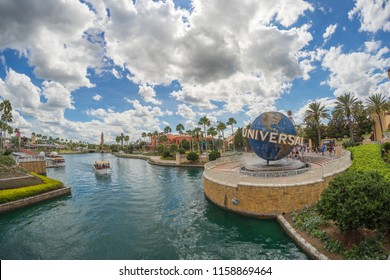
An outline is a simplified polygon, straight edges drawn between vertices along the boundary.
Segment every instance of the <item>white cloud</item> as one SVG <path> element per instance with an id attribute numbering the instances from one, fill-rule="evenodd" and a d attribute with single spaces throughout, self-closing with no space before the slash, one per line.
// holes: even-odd
<path id="1" fill-rule="evenodd" d="M 154 104 L 162 104 L 162 102 L 161 101 L 156 99 L 155 96 L 156 96 L 156 92 L 153 87 L 152 87 L 148 85 L 140 85 L 139 88 L 139 92 L 138 92 L 143 98 L 145 102 L 148 102 Z"/>
<path id="2" fill-rule="evenodd" d="M 374 52 L 378 50 L 381 46 L 381 41 L 367 41 L 369 42 L 365 42 L 364 44 L 367 52 Z"/>
<path id="3" fill-rule="evenodd" d="M 178 115 L 187 120 L 194 120 L 196 116 L 196 115 L 190 107 L 184 104 L 179 104 L 178 107 L 178 111 L 177 109 L 176 115 Z"/>
<path id="4" fill-rule="evenodd" d="M 329 25 L 326 29 L 325 33 L 323 35 L 324 40 L 324 44 L 329 40 L 332 35 L 336 30 L 337 26 L 337 24 L 331 24 L 333 25 Z"/>
<path id="5" fill-rule="evenodd" d="M 13 70 L 14 69 L 9 69 L 6 76 L 4 82 L 0 77 L 0 94 L 4 99 L 8 99 L 11 103 L 13 108 L 21 112 L 31 115 L 39 108 L 40 104 L 41 89 L 33 84 L 31 80 L 27 75 L 18 73 Z"/>
<path id="6" fill-rule="evenodd" d="M 366 52 L 353 52 L 346 54 L 343 53 L 341 47 L 332 47 L 325 55 L 322 62 L 322 67 L 330 71 L 330 77 L 325 83 L 333 89 L 336 97 L 346 92 L 353 92 L 357 97 L 364 98 L 371 92 L 377 91 L 380 84 L 387 80 L 387 75 L 386 70 L 390 62 L 390 58 L 388 58 L 389 49 L 386 47 L 380 49 L 375 52 L 368 53 Z M 386 88 L 390 87 L 390 82 L 385 82 Z"/>
<path id="7" fill-rule="evenodd" d="M 290 28 L 306 11 L 313 11 L 313 6 L 303 0 L 253 1 L 241 1 L 239 6 L 235 1 L 210 1 L 206 3 L 198 0 L 192 2 L 193 8 L 192 12 L 175 8 L 172 0 L 154 2 L 150 1 L 109 1 L 105 2 L 111 13 L 105 32 L 107 54 L 112 58 L 114 64 L 129 71 L 127 78 L 136 83 L 141 84 L 140 88 L 149 85 L 143 93 L 145 101 L 158 104 L 153 88 L 157 84 L 168 85 L 175 79 L 182 85 L 181 89 L 171 93 L 171 96 L 182 102 L 193 104 L 203 110 L 211 110 L 216 108 L 215 102 L 221 102 L 225 104 L 224 108 L 229 112 L 236 113 L 242 110 L 249 100 L 253 100 L 258 96 L 270 98 L 275 100 L 288 89 L 291 81 L 297 78 L 309 79 L 309 73 L 313 68 L 310 61 L 301 62 L 298 54 L 313 37 L 308 31 L 309 25 Z M 273 26 L 273 22 L 277 22 L 284 26 L 283 30 Z"/>
<path id="8" fill-rule="evenodd" d="M 112 70 L 112 74 L 118 79 L 122 79 L 122 74 L 118 72 L 114 67 Z"/>
<path id="9" fill-rule="evenodd" d="M 95 15 L 86 5 L 74 0 L 66 1 L 50 1 L 42 2 L 23 0 L 25 1 L 0 1 L 0 26 L 8 26 L 0 30 L 0 49 L 10 48 L 15 49 L 28 58 L 28 63 L 34 67 L 34 73 L 37 77 L 58 82 L 73 90 L 82 86 L 89 87 L 93 86 L 87 76 L 87 70 L 101 65 L 102 52 L 100 46 L 91 42 L 93 35 L 100 31 L 94 27 L 97 19 Z"/>
<path id="10" fill-rule="evenodd" d="M 348 13 L 348 17 L 351 21 L 355 15 L 360 19 L 361 25 L 359 31 L 365 31 L 374 33 L 380 30 L 386 31 L 390 31 L 390 2 L 387 0 L 355 0 L 355 5 L 353 9 Z"/>
<path id="11" fill-rule="evenodd" d="M 96 101 L 100 101 L 103 97 L 100 95 L 96 93 L 92 98 Z"/>

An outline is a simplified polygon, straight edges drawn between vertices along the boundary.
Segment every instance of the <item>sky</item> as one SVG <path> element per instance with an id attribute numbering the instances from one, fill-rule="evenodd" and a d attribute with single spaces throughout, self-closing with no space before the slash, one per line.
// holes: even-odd
<path id="1" fill-rule="evenodd" d="M 383 93 L 390 98 L 390 83 L 386 72 L 390 65 L 390 0 L 324 0 L 320 1 L 298 0 L 209 0 L 167 0 L 163 1 L 141 0 L 64 0 L 60 1 L 0 0 L 0 99 L 9 99 L 13 107 L 13 122 L 9 125 L 20 130 L 22 136 L 30 137 L 32 132 L 53 137 L 99 144 L 101 131 L 105 134 L 106 144 L 114 141 L 116 136 L 125 133 L 133 142 L 141 138 L 142 132 L 162 131 L 168 125 L 175 132 L 176 125 L 182 123 L 187 131 L 196 127 L 200 118 L 207 116 L 215 127 L 218 121 L 227 122 L 230 117 L 236 118 L 237 126 L 244 126 L 266 111 L 292 112 L 295 123 L 302 123 L 305 111 L 311 102 L 319 101 L 331 110 L 337 97 L 348 91 L 364 102 L 370 94 Z"/>

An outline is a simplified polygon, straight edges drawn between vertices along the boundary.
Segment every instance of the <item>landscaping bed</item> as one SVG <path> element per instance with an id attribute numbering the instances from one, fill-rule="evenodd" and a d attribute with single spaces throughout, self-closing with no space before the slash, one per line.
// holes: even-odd
<path id="1" fill-rule="evenodd" d="M 29 173 L 39 180 L 34 182 L 40 182 L 40 183 L 28 186 L 18 187 L 19 188 L 6 189 L 0 190 L 0 204 L 23 199 L 29 197 L 33 196 L 54 190 L 64 187 L 62 182 L 43 176 L 33 173 Z"/>
<path id="2" fill-rule="evenodd" d="M 323 254 L 330 259 L 387 259 L 390 253 L 390 166 L 383 161 L 381 155 L 381 145 L 374 144 L 349 148 L 353 157 L 353 163 L 349 170 L 336 176 L 329 184 L 328 188 L 324 190 L 318 203 L 312 206 L 293 213 L 286 214 L 285 218 L 294 228 L 297 232 Z"/>
<path id="3" fill-rule="evenodd" d="M 14 174 L 18 176 L 19 177 L 13 177 L 5 179 L 0 180 L 0 190 L 7 189 L 17 188 L 31 186 L 39 184 L 42 184 L 43 182 L 42 180 L 36 177 L 32 176 L 26 176 L 26 174 L 23 175 L 25 176 L 20 176 L 20 174 Z"/>

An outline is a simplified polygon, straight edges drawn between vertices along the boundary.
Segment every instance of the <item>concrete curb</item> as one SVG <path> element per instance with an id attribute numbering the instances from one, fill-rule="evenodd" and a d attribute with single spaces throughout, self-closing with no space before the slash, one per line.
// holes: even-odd
<path id="1" fill-rule="evenodd" d="M 300 236 L 290 224 L 282 215 L 277 215 L 276 218 L 279 223 L 291 238 L 297 243 L 299 247 L 312 257 L 318 260 L 328 260 L 328 257 L 327 257 L 320 252 L 313 246 Z"/>
<path id="2" fill-rule="evenodd" d="M 51 191 L 34 196 L 15 201 L 10 202 L 6 203 L 0 205 L 0 213 L 8 212 L 11 211 L 31 205 L 44 201 L 57 197 L 68 194 L 71 194 L 71 189 L 68 187 L 62 187 L 62 188 Z"/>
<path id="3" fill-rule="evenodd" d="M 190 165 L 184 164 L 176 165 L 176 163 L 167 163 L 157 162 L 149 159 L 148 162 L 149 164 L 161 166 L 176 167 L 189 167 L 204 168 L 204 166 L 202 165 Z"/>

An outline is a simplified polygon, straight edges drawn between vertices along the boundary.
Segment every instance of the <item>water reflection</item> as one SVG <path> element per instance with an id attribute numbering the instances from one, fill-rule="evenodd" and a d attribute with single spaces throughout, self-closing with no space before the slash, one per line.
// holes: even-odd
<path id="1" fill-rule="evenodd" d="M 72 195 L 49 201 L 0 216 L 0 259 L 7 259 L 302 259 L 307 258 L 273 220 L 259 220 L 240 216 L 223 210 L 206 201 L 203 192 L 202 168 L 173 168 L 150 165 L 143 160 L 116 158 L 109 154 L 65 155 L 67 165 L 64 169 L 48 169 L 48 175 L 62 181 L 72 189 Z M 110 160 L 112 168 L 111 175 L 102 177 L 95 175 L 92 169 L 93 161 Z"/>

